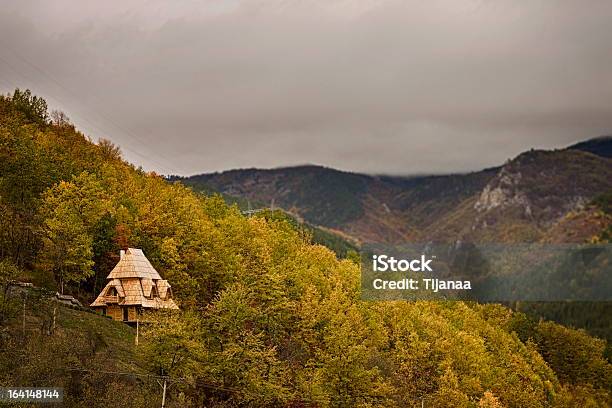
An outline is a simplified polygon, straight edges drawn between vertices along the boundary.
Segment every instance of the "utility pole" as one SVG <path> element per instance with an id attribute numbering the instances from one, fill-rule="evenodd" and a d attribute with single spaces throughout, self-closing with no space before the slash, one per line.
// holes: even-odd
<path id="1" fill-rule="evenodd" d="M 22 323 L 22 327 L 23 337 L 25 340 L 26 330 L 26 308 L 27 292 L 24 292 L 23 295 L 23 306 Z"/>
<path id="2" fill-rule="evenodd" d="M 163 391 L 162 398 L 161 408 L 165 408 L 166 391 L 167 387 L 167 377 L 164 377 L 163 387 Z"/>
<path id="3" fill-rule="evenodd" d="M 51 329 L 51 333 L 49 334 L 53 334 L 55 330 L 56 324 L 57 309 L 58 305 L 57 304 L 57 300 L 55 300 L 54 303 L 53 313 Z"/>
<path id="4" fill-rule="evenodd" d="M 167 387 L 167 381 L 169 377 L 168 376 L 163 368 L 161 368 L 161 377 L 159 378 L 163 378 L 163 384 L 161 383 L 159 379 L 157 379 L 157 382 L 163 389 L 162 397 L 161 408 L 165 408 L 166 395 Z"/>

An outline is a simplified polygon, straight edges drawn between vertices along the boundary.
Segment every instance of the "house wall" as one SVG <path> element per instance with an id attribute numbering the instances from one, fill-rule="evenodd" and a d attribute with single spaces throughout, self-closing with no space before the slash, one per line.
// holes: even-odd
<path id="1" fill-rule="evenodd" d="M 137 316 L 136 307 L 134 306 L 129 306 L 128 309 L 128 320 L 131 321 L 135 321 L 137 320 Z"/>
<path id="2" fill-rule="evenodd" d="M 120 307 L 115 305 L 108 305 L 107 308 L 106 314 L 112 318 L 112 319 L 122 321 L 123 319 L 122 315 L 122 311 Z"/>
<path id="3" fill-rule="evenodd" d="M 138 317 L 138 312 L 136 306 L 128 306 L 108 305 L 106 308 L 106 315 L 113 319 L 119 321 L 124 321 L 123 316 L 124 318 L 124 310 L 127 309 L 128 313 L 128 322 L 136 322 Z M 104 308 L 95 308 L 99 313 L 104 314 Z"/>

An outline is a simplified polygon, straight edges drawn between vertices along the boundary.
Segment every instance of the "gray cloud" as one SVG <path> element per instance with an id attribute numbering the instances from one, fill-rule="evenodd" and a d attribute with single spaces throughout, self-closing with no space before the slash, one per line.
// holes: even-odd
<path id="1" fill-rule="evenodd" d="M 75 123 L 93 138 L 106 137 L 122 146 L 126 158 L 151 170 L 185 174 L 241 167 L 269 167 L 313 163 L 362 172 L 400 174 L 473 170 L 500 163 L 526 149 L 559 147 L 582 139 L 612 132 L 612 2 L 542 1 L 537 2 L 454 0 L 424 2 L 392 0 L 178 1 L 173 2 L 136 0 L 119 2 L 26 0 L 3 6 L 0 16 L 0 89 L 6 92 L 15 87 L 28 87 L 70 115 Z"/>

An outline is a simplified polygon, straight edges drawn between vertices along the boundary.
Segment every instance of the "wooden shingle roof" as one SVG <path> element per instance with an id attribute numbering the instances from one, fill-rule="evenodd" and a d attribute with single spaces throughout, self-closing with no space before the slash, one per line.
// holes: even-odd
<path id="1" fill-rule="evenodd" d="M 144 297 L 141 284 L 139 278 L 132 278 L 130 279 L 123 279 L 121 280 L 125 294 L 122 304 L 127 305 L 139 305 L 143 304 Z"/>
<path id="2" fill-rule="evenodd" d="M 113 303 L 122 306 L 141 306 L 145 308 L 158 308 L 179 309 L 172 297 L 171 287 L 168 282 L 162 279 L 158 272 L 156 271 L 140 249 L 130 248 L 122 255 L 120 260 L 107 277 L 108 282 L 94 302 L 89 306 L 96 307 L 103 307 Z M 109 295 L 109 290 L 114 287 L 117 291 L 115 295 Z"/>
<path id="3" fill-rule="evenodd" d="M 166 299 L 169 291 L 171 291 L 170 286 L 167 280 L 161 280 L 157 282 L 157 288 L 159 293 L 159 297 L 162 299 Z"/>
<path id="4" fill-rule="evenodd" d="M 141 249 L 129 248 L 122 257 L 118 263 L 108 276 L 107 279 L 141 278 L 146 278 L 156 280 L 160 280 L 162 279 L 158 272 L 153 267 L 142 251 Z"/>
<path id="5" fill-rule="evenodd" d="M 142 278 L 141 282 L 143 293 L 145 297 L 150 297 L 154 284 L 153 280 L 146 278 Z"/>

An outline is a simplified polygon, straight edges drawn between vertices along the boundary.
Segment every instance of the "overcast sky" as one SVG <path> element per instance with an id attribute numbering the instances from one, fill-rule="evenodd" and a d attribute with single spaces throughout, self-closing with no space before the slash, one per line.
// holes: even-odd
<path id="1" fill-rule="evenodd" d="M 500 163 L 527 149 L 561 147 L 580 140 L 612 132 L 612 1 L 606 1 L 388 0 L 183 0 L 133 0 L 111 1 L 22 0 L 0 4 L 0 90 L 4 93 L 20 86 L 45 97 L 53 108 L 64 110 L 75 124 L 94 140 L 104 137 L 120 145 L 126 159 L 149 170 L 183 175 L 248 167 L 274 167 L 310 163 L 369 173 L 409 174 L 475 170 Z"/>

